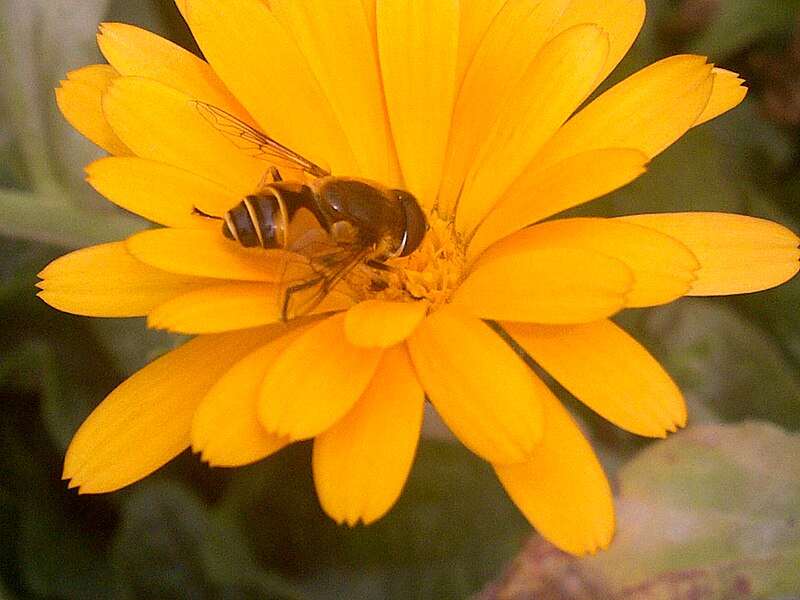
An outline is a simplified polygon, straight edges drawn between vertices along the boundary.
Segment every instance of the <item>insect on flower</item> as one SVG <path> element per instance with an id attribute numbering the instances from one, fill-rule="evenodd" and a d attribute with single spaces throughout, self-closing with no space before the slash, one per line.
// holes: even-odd
<path id="1" fill-rule="evenodd" d="M 227 212 L 223 219 L 222 232 L 225 237 L 244 246 L 286 250 L 304 256 L 311 268 L 303 277 L 284 282 L 280 317 L 285 321 L 308 312 L 318 305 L 340 280 L 360 264 L 379 271 L 391 269 L 384 262 L 390 258 L 407 256 L 421 244 L 427 229 L 427 220 L 415 197 L 407 191 L 389 188 L 368 179 L 332 176 L 330 172 L 217 107 L 201 102 L 195 102 L 197 109 L 215 128 L 239 146 L 254 150 L 256 156 L 272 163 L 257 190 Z M 289 225 L 299 209 L 309 210 L 327 234 L 325 241 L 316 236 L 290 245 Z M 308 177 L 306 182 L 283 180 L 277 165 L 300 171 Z M 213 217 L 195 209 L 201 216 Z"/>

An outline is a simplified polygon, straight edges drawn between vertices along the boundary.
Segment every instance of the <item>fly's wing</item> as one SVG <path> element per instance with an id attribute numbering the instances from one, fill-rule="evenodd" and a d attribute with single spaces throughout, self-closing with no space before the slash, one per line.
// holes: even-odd
<path id="1" fill-rule="evenodd" d="M 364 261 L 371 249 L 355 246 L 339 246 L 318 240 L 301 248 L 299 253 L 287 252 L 287 259 L 296 263 L 285 271 L 295 275 L 288 275 L 280 282 L 283 293 L 281 312 L 283 320 L 287 320 L 304 315 L 319 308 L 321 312 L 345 309 L 352 305 L 353 299 L 342 290 L 336 290 L 338 284 L 360 263 Z M 302 276 L 297 276 L 298 270 L 296 261 L 304 261 L 306 269 Z"/>
<path id="2" fill-rule="evenodd" d="M 316 177 L 331 175 L 329 171 L 312 162 L 218 107 L 199 101 L 193 101 L 199 113 L 216 129 L 236 145 L 241 148 L 253 151 L 253 155 L 258 158 L 262 158 L 278 167 L 302 170 Z"/>

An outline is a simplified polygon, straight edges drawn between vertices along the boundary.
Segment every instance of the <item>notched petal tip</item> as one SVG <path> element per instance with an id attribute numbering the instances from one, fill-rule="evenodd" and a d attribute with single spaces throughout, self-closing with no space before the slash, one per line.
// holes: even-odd
<path id="1" fill-rule="evenodd" d="M 366 525 L 379 519 L 389 511 L 398 499 L 407 480 L 418 444 L 424 409 L 424 390 L 419 382 L 407 351 L 402 344 L 386 350 L 372 380 L 353 408 L 340 420 L 315 438 L 312 459 L 312 469 L 319 502 L 324 511 L 338 522 L 354 526 L 360 522 Z"/>
<path id="2" fill-rule="evenodd" d="M 694 124 L 696 126 L 706 122 L 732 109 L 742 102 L 746 95 L 748 90 L 744 85 L 744 79 L 740 78 L 738 74 L 718 67 L 712 67 L 712 73 L 713 81 L 711 94 L 706 106 Z"/>
<path id="3" fill-rule="evenodd" d="M 502 323 L 503 328 L 528 354 L 538 364 L 575 397 L 611 423 L 634 434 L 650 437 L 665 437 L 667 431 L 672 431 L 686 422 L 686 406 L 680 390 L 669 375 L 653 356 L 631 336 L 608 319 L 577 326 L 545 326 L 526 323 Z"/>
<path id="4" fill-rule="evenodd" d="M 557 399 L 553 398 L 544 401 L 547 423 L 542 444 L 532 456 L 522 463 L 507 465 L 492 465 L 500 481 L 515 504 L 539 533 L 563 551 L 578 556 L 605 548 L 609 545 L 615 529 L 615 518 L 611 488 L 600 464 L 590 446 L 570 416 Z"/>
<path id="5" fill-rule="evenodd" d="M 694 296 L 726 295 L 756 292 L 778 286 L 795 276 L 800 269 L 798 242 L 800 238 L 789 229 L 769 220 L 729 213 L 702 212 L 629 215 L 618 219 L 637 223 L 663 232 L 677 240 L 690 249 L 701 265 L 687 295 Z"/>

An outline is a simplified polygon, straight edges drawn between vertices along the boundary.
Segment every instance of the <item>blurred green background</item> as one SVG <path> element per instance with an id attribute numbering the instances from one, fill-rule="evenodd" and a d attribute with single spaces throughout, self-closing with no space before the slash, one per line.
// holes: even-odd
<path id="1" fill-rule="evenodd" d="M 146 480 L 111 495 L 80 497 L 60 480 L 61 460 L 71 436 L 88 413 L 121 380 L 181 340 L 145 329 L 143 319 L 107 320 L 62 315 L 35 298 L 36 273 L 51 260 L 73 249 L 123 237 L 148 225 L 114 208 L 83 183 L 83 167 L 101 152 L 71 129 L 58 114 L 52 90 L 69 70 L 101 61 L 94 38 L 98 22 L 111 19 L 137 24 L 194 49 L 193 42 L 170 0 L 0 0 L 0 401 L 0 599 L 169 598 L 430 598 L 499 597 L 521 587 L 552 598 L 624 597 L 629 598 L 697 598 L 800 598 L 800 299 L 800 277 L 773 291 L 725 299 L 686 299 L 656 310 L 624 312 L 618 320 L 662 361 L 684 390 L 690 409 L 690 427 L 665 441 L 646 441 L 607 426 L 563 394 L 566 403 L 582 419 L 617 489 L 620 533 L 610 552 L 578 563 L 555 553 L 535 537 L 502 577 L 491 584 L 532 533 L 486 466 L 459 445 L 434 435 L 423 442 L 404 496 L 387 517 L 369 528 L 336 527 L 319 509 L 311 483 L 309 445 L 298 444 L 259 464 L 235 470 L 210 470 L 188 452 Z M 614 78 L 677 52 L 698 52 L 744 76 L 751 91 L 741 107 L 690 133 L 653 162 L 648 173 L 632 185 L 589 206 L 591 214 L 717 209 L 766 217 L 800 231 L 800 3 L 793 0 L 650 0 L 646 28 Z"/>

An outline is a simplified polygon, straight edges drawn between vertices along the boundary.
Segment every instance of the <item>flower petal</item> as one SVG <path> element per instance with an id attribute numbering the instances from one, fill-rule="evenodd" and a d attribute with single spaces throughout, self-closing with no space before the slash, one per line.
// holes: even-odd
<path id="1" fill-rule="evenodd" d="M 522 461 L 536 449 L 542 435 L 543 423 L 539 399 L 552 394 L 516 353 L 487 325 L 477 318 L 446 306 L 432 314 L 419 325 L 407 342 L 416 371 L 428 396 L 442 418 L 455 435 L 473 452 L 492 463 L 509 463 Z"/>
<path id="2" fill-rule="evenodd" d="M 136 481 L 155 471 L 189 446 L 189 432 L 194 413 L 205 393 L 224 372 L 263 341 L 264 330 L 251 330 L 246 332 L 198 337 L 149 364 L 118 386 L 90 415 L 75 434 L 66 454 L 63 477 L 70 480 L 70 487 L 78 487 L 81 493 L 100 493 L 113 491 Z"/>
<path id="3" fill-rule="evenodd" d="M 594 100 L 568 121 L 550 140 L 536 158 L 536 163 L 543 169 L 572 155 L 600 148 L 637 148 L 652 158 L 682 136 L 698 119 L 708 102 L 713 86 L 712 66 L 706 63 L 704 57 L 689 55 L 677 55 L 662 60 L 640 70 L 614 86 Z"/>
<path id="4" fill-rule="evenodd" d="M 522 248 L 528 249 L 554 247 L 577 248 L 602 254 L 618 260 L 626 265 L 633 274 L 633 285 L 626 295 L 626 306 L 633 307 L 660 305 L 681 297 L 689 290 L 700 264 L 690 250 L 674 238 L 646 227 L 619 227 L 621 220 L 597 218 L 573 218 L 543 222 L 523 230 L 509 237 L 487 250 L 481 260 L 488 259 L 511 248 L 516 251 Z"/>
<path id="5" fill-rule="evenodd" d="M 268 167 L 266 162 L 249 156 L 230 141 L 201 115 L 191 96 L 153 80 L 137 77 L 119 77 L 108 89 L 103 98 L 103 111 L 112 128 L 124 143 L 140 157 L 169 164 L 207 178 L 231 190 L 240 198 L 256 190 Z"/>
<path id="6" fill-rule="evenodd" d="M 626 295 L 634 285 L 632 271 L 621 261 L 594 251 L 577 248 L 553 247 L 516 247 L 512 237 L 489 258 L 483 259 L 451 297 L 451 304 L 467 310 L 481 318 L 559 324 L 587 322 L 607 317 L 626 307 Z"/>
<path id="7" fill-rule="evenodd" d="M 240 200 L 234 193 L 200 176 L 164 163 L 133 157 L 105 157 L 86 166 L 87 180 L 97 191 L 116 204 L 151 221 L 167 226 L 203 229 L 221 230 L 220 222 L 197 214 L 198 207 L 204 214 L 221 215 Z"/>
<path id="8" fill-rule="evenodd" d="M 611 490 L 602 468 L 590 446 L 567 412 L 553 396 L 543 399 L 546 425 L 542 442 L 526 461 L 517 464 L 493 465 L 496 474 L 512 500 L 538 532 L 563 551 L 578 555 L 608 547 L 614 531 L 615 521 Z"/>
<path id="9" fill-rule="evenodd" d="M 288 439 L 280 437 L 265 430 L 258 416 L 257 405 L 260 388 L 266 371 L 278 355 L 295 339 L 302 328 L 287 332 L 287 327 L 282 324 L 263 329 L 264 345 L 238 361 L 212 386 L 201 402 L 193 418 L 191 432 L 192 448 L 212 466 L 239 466 L 257 461 L 275 452 L 289 443 Z"/>
<path id="10" fill-rule="evenodd" d="M 284 309 L 286 290 L 285 284 L 252 282 L 219 282 L 215 285 L 211 285 L 176 296 L 157 306 L 147 314 L 148 327 L 167 330 L 176 333 L 195 334 L 214 333 L 254 327 L 283 321 L 285 317 Z M 353 298 L 334 289 L 308 311 L 308 315 L 345 311 L 353 305 Z"/>
<path id="11" fill-rule="evenodd" d="M 251 123 L 250 117 L 224 85 L 210 65 L 187 50 L 155 34 L 132 25 L 121 23 L 105 23 L 100 26 L 98 44 L 107 61 L 123 76 L 140 76 L 158 81 L 183 92 L 195 99 L 206 102 Z"/>
<path id="12" fill-rule="evenodd" d="M 344 314 L 337 314 L 322 321 L 299 337 L 273 362 L 262 384 L 259 401 L 259 415 L 267 430 L 294 440 L 305 439 L 315 436 L 335 423 L 354 405 L 373 377 L 383 350 L 361 348 L 348 343 L 344 330 Z"/>
<path id="13" fill-rule="evenodd" d="M 411 468 L 420 435 L 424 403 L 424 392 L 417 378 L 405 347 L 397 346 L 385 352 L 372 380 L 358 401 L 348 413 L 331 427 L 317 436 L 314 443 L 312 466 L 318 497 L 323 508 L 335 521 L 353 526 L 360 521 L 367 525 L 382 517 L 396 501 L 404 486 Z"/>
<path id="14" fill-rule="evenodd" d="M 394 153 L 383 94 L 375 44 L 375 33 L 361 0 L 307 0 L 303 2 L 292 0 L 269 0 L 270 11 L 282 22 L 297 45 L 320 85 L 348 140 L 357 161 L 360 175 L 394 186 L 401 183 L 397 169 L 397 159 Z M 398 29 L 396 33 L 409 45 L 411 41 Z M 377 6 L 377 20 L 380 25 L 382 9 Z M 344 77 L 342 65 L 347 65 L 347 73 Z"/>
<path id="15" fill-rule="evenodd" d="M 316 162 L 322 158 L 330 162 L 333 172 L 360 175 L 355 157 L 342 128 L 323 90 L 295 42 L 261 0 L 187 0 L 182 3 L 182 11 L 203 54 L 226 85 L 270 136 L 295 151 Z M 369 56 L 374 61 L 374 51 Z"/>
<path id="16" fill-rule="evenodd" d="M 455 0 L 418 0 L 402 3 L 389 0 L 379 0 L 377 7 L 378 44 L 388 115 L 402 172 L 404 186 L 418 197 L 427 211 L 433 206 L 441 177 L 456 89 L 455 75 L 459 25 L 459 3 Z"/>
<path id="17" fill-rule="evenodd" d="M 57 309 L 79 315 L 103 317 L 126 317 L 143 316 L 159 304 L 175 296 L 208 284 L 209 280 L 178 275 L 154 268 L 135 259 L 125 248 L 124 242 L 114 242 L 81 249 L 56 259 L 38 274 L 44 280 L 37 284 L 42 291 L 38 294 L 41 299 Z"/>
<path id="18" fill-rule="evenodd" d="M 460 9 L 460 21 L 458 41 L 458 52 L 456 78 L 456 89 L 459 89 L 469 66 L 472 62 L 476 52 L 486 35 L 488 30 L 503 9 L 510 10 L 513 5 L 504 0 L 483 0 L 479 2 L 462 2 Z"/>
<path id="19" fill-rule="evenodd" d="M 109 125 L 102 110 L 102 96 L 110 84 L 119 77 L 119 73 L 109 65 L 92 65 L 67 73 L 67 79 L 60 82 L 60 87 L 55 90 L 56 99 L 59 109 L 69 123 L 84 136 L 103 149 L 114 155 L 124 156 L 132 154 L 131 150 L 123 143 Z"/>
<path id="20" fill-rule="evenodd" d="M 458 230 L 471 232 L 508 186 L 517 178 L 543 145 L 593 90 L 608 53 L 608 40 L 606 35 L 594 25 L 578 25 L 563 32 L 545 44 L 499 112 L 497 119 L 481 145 L 467 174 L 457 205 L 456 223 Z"/>
<path id="21" fill-rule="evenodd" d="M 747 88 L 743 87 L 744 80 L 740 78 L 737 74 L 727 70 L 715 67 L 712 71 L 714 77 L 712 93 L 706 106 L 701 114 L 695 122 L 693 126 L 697 126 L 726 112 L 741 103 L 747 92 Z"/>
<path id="22" fill-rule="evenodd" d="M 680 390 L 661 366 L 641 345 L 611 321 L 602 320 L 591 323 L 572 326 L 547 326 L 524 323 L 503 323 L 504 329 L 533 359 L 572 394 L 608 421 L 635 434 L 654 437 L 664 437 L 667 431 L 673 431 L 686 423 L 686 408 Z"/>
<path id="23" fill-rule="evenodd" d="M 231 280 L 276 282 L 283 278 L 307 273 L 308 269 L 301 270 L 296 262 L 288 260 L 290 254 L 282 250 L 267 250 L 260 248 L 246 248 L 225 238 L 219 230 L 215 231 L 192 229 L 159 228 L 145 231 L 128 238 L 126 246 L 131 254 L 141 261 L 157 268 L 176 273 Z"/>
<path id="24" fill-rule="evenodd" d="M 478 150 L 486 138 L 511 93 L 517 86 L 549 35 L 550 30 L 571 0 L 542 0 L 536 3 L 525 0 L 511 0 L 504 3 L 503 7 L 492 21 L 473 57 L 459 90 L 454 109 L 443 174 L 438 199 L 441 214 L 448 215 L 452 213 L 467 172 Z"/>
<path id="25" fill-rule="evenodd" d="M 623 186 L 642 174 L 649 159 L 642 151 L 632 149 L 603 148 L 571 156 L 542 171 L 535 168 L 528 168 L 510 187 L 479 226 L 468 247 L 468 258 L 476 257 L 490 245 L 501 238 L 538 221 L 601 196 Z"/>
<path id="26" fill-rule="evenodd" d="M 205 287 L 188 292 L 170 299 L 148 312 L 147 327 L 166 330 L 177 333 L 196 334 L 214 333 L 254 327 L 279 322 L 282 315 L 282 295 L 280 286 L 273 283 L 230 283 Z"/>
<path id="27" fill-rule="evenodd" d="M 644 22 L 646 9 L 644 0 L 582 0 L 571 2 L 553 32 L 557 33 L 578 24 L 589 23 L 598 25 L 609 37 L 610 45 L 610 51 L 603 69 L 598 78 L 598 83 L 604 79 L 617 65 L 630 48 L 642 27 Z"/>
<path id="28" fill-rule="evenodd" d="M 348 311 L 345 320 L 345 333 L 348 341 L 357 346 L 364 347 L 378 347 L 385 348 L 404 341 L 413 331 L 419 323 L 425 316 L 428 306 L 426 302 L 413 302 L 409 303 L 374 300 L 367 300 L 358 303 Z"/>
<path id="29" fill-rule="evenodd" d="M 620 220 L 642 225 L 663 232 L 681 242 L 693 252 L 701 266 L 687 295 L 697 296 L 739 294 L 764 290 L 778 285 L 793 277 L 800 268 L 798 245 L 800 238 L 783 226 L 763 219 L 727 213 L 704 212 L 636 215 L 624 216 Z"/>

